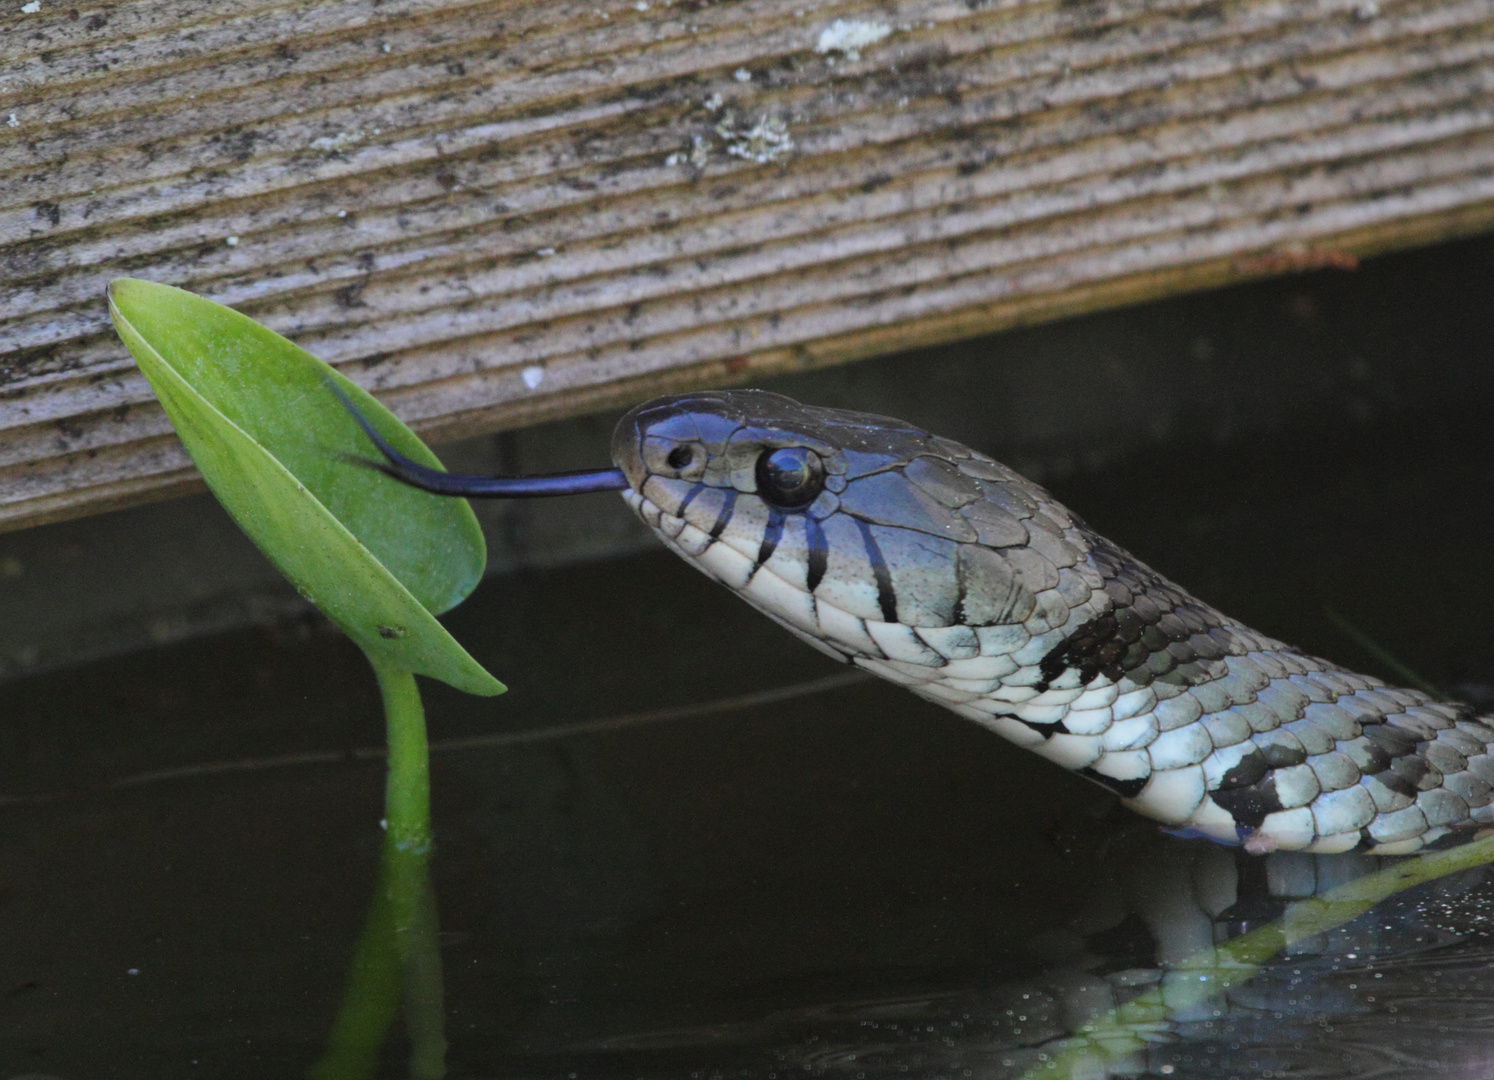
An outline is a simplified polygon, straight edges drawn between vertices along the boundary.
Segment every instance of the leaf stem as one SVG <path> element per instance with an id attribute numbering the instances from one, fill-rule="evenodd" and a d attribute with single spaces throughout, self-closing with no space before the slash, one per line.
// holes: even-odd
<path id="1" fill-rule="evenodd" d="M 389 754 L 386 787 L 385 823 L 388 836 L 396 849 L 418 855 L 428 854 L 431 848 L 429 758 L 424 711 L 414 677 L 410 672 L 389 666 L 370 656 L 383 698 Z"/>
<path id="2" fill-rule="evenodd" d="M 389 753 L 386 786 L 386 868 L 389 872 L 389 896 L 394 912 L 395 940 L 403 974 L 405 1017 L 411 1044 L 410 1076 L 415 1080 L 437 1080 L 445 1075 L 444 999 L 438 921 L 428 867 L 433 837 L 430 821 L 429 751 L 423 707 L 413 674 L 388 665 L 370 656 L 383 697 Z"/>

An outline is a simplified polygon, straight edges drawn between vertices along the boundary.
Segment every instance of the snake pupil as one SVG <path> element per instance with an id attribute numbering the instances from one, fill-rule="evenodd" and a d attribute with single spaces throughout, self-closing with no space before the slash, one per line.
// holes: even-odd
<path id="1" fill-rule="evenodd" d="M 756 468 L 756 476 L 759 493 L 770 503 L 781 508 L 797 508 L 807 505 L 818 496 L 824 485 L 824 467 L 819 455 L 807 448 L 790 447 L 767 451 L 759 457 Z"/>
<path id="2" fill-rule="evenodd" d="M 693 462 L 694 456 L 693 447 L 686 445 L 680 445 L 671 449 L 666 459 L 668 466 L 676 470 L 682 470 L 686 468 Z"/>

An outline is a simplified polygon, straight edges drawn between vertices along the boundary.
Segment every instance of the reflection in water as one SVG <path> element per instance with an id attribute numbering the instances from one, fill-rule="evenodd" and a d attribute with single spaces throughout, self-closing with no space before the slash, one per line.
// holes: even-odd
<path id="1" fill-rule="evenodd" d="M 439 1080 L 446 1075 L 444 996 L 436 903 L 429 872 L 430 850 L 398 844 L 387 833 L 381 848 L 380 871 L 365 924 L 354 954 L 344 995 L 322 1058 L 308 1071 L 309 1080 L 366 1080 L 377 1074 L 380 1052 L 402 1001 L 411 1050 L 408 1075 L 414 1080 Z"/>
<path id="2" fill-rule="evenodd" d="M 308 1072 L 309 1080 L 365 1080 L 377 1074 L 383 1046 L 401 1003 L 411 1048 L 408 1075 L 414 1080 L 441 1080 L 447 1073 L 443 982 L 437 906 L 430 876 L 431 845 L 400 843 L 387 831 L 381 845 L 379 874 L 324 1055 Z M 438 742 L 430 747 L 436 753 L 496 749 L 537 742 L 554 745 L 561 739 L 697 717 L 703 708 L 695 705 L 629 714 L 532 733 L 509 733 Z M 336 756 L 300 754 L 284 758 L 215 762 L 121 778 L 108 786 L 119 789 L 207 775 L 322 764 Z M 709 711 L 717 715 L 800 697 L 866 680 L 858 671 L 710 702 Z M 526 939 L 513 945 L 524 950 L 545 936 L 533 932 L 543 917 L 515 918 L 512 910 L 503 922 Z M 526 786 L 543 786 L 542 773 L 530 770 L 522 780 Z M 376 760 L 382 748 L 368 748 L 356 756 Z M 532 843 L 535 822 L 524 822 Z M 617 842 L 616 830 L 609 830 L 609 840 Z M 513 782 L 504 797 L 513 799 Z"/>
<path id="3" fill-rule="evenodd" d="M 1276 853 L 1261 861 L 1268 895 L 1280 900 L 1296 893 L 1279 918 L 1255 929 L 1242 929 L 1250 922 L 1242 904 L 1237 854 L 1223 850 L 1197 852 L 1190 869 L 1175 851 L 1159 859 L 1161 874 L 1150 882 L 1133 877 L 1135 869 L 1153 870 L 1144 860 L 1133 865 L 1132 894 L 1140 900 L 1137 910 L 1158 942 L 1156 980 L 1150 988 L 1119 1005 L 1071 1023 L 1071 1034 L 1045 1049 L 1052 1055 L 1027 1074 L 1081 1077 L 1136 1074 L 1173 1070 L 1149 1061 L 1148 1049 L 1162 1034 L 1181 1033 L 1190 1023 L 1207 1025 L 1237 1009 L 1263 1013 L 1270 1004 L 1249 983 L 1279 952 L 1296 958 L 1342 955 L 1356 960 L 1375 944 L 1357 937 L 1342 938 L 1337 949 L 1331 935 L 1392 896 L 1422 884 L 1471 871 L 1473 878 L 1453 884 L 1466 887 L 1482 879 L 1482 867 L 1494 858 L 1494 836 L 1455 849 L 1402 860 L 1349 855 L 1313 856 L 1298 852 Z M 1179 956 L 1203 921 L 1209 915 L 1214 937 L 1225 939 Z M 1065 1002 L 1072 1017 L 1081 995 Z M 1238 936 L 1228 937 L 1231 928 L 1242 928 Z"/>
<path id="4" fill-rule="evenodd" d="M 702 1077 L 812 1075 L 847 1076 L 862 1080 L 885 1076 L 1055 1078 L 1314 1076 L 1398 1075 L 1397 1058 L 1416 1077 L 1429 1068 L 1460 1064 L 1471 1070 L 1448 1075 L 1486 1077 L 1489 1064 L 1474 1045 L 1441 1040 L 1454 1053 L 1437 1062 L 1419 1053 L 1399 1054 L 1384 1030 L 1333 1035 L 1382 1011 L 1375 990 L 1446 1014 L 1446 999 L 1407 995 L 1397 982 L 1378 982 L 1389 972 L 1416 973 L 1423 953 L 1484 934 L 1490 900 L 1479 889 L 1494 852 L 1494 837 L 1411 858 L 1279 852 L 1263 857 L 1199 842 L 1181 842 L 1133 827 L 1107 843 L 1094 879 L 1083 884 L 1094 901 L 1071 925 L 1032 942 L 1041 969 L 1028 981 L 801 1007 L 739 1024 L 622 1034 L 568 1047 L 563 1056 L 573 1063 L 638 1062 L 640 1074 Z M 1430 970 L 1456 971 L 1460 961 L 1439 950 Z M 1477 954 L 1463 963 L 1486 977 L 1489 960 Z"/>

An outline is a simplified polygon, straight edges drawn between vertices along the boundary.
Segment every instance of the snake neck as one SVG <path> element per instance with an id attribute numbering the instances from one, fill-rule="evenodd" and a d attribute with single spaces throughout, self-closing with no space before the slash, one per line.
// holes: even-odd
<path id="1" fill-rule="evenodd" d="M 635 410 L 620 426 L 614 452 L 631 485 L 625 496 L 644 522 L 675 552 L 817 649 L 910 689 L 1117 793 L 1130 808 L 1171 826 L 1259 852 L 1283 849 L 1401 854 L 1494 821 L 1494 728 L 1467 709 L 1351 672 L 1259 634 L 1200 601 L 1091 529 L 1039 486 L 976 451 L 890 419 L 807 407 L 773 395 L 739 392 L 668 400 Z"/>

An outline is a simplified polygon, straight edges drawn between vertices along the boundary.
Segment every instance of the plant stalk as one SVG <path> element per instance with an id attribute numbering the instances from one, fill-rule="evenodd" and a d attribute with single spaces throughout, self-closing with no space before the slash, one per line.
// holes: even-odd
<path id="1" fill-rule="evenodd" d="M 413 1080 L 438 1080 L 445 1075 L 444 1013 L 438 918 L 428 869 L 433 837 L 430 822 L 429 760 L 423 708 L 414 677 L 407 671 L 385 666 L 370 657 L 381 689 L 386 717 L 388 752 L 384 830 L 379 878 L 349 974 L 347 988 L 323 1056 L 308 1074 L 311 1080 L 366 1080 L 376 1073 L 379 1054 L 402 996 L 411 1049 L 409 1073 Z"/>

